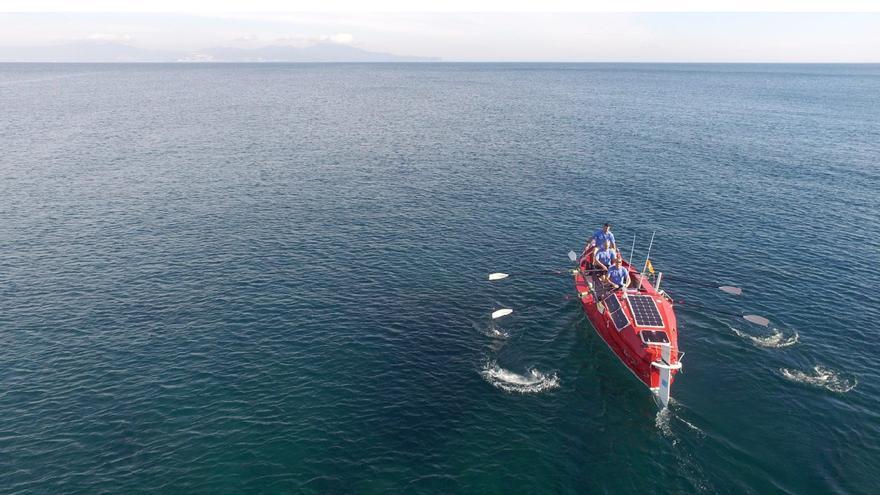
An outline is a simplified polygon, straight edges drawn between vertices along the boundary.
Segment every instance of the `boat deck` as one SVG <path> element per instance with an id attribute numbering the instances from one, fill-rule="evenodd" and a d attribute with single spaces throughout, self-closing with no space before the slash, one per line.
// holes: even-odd
<path id="1" fill-rule="evenodd" d="M 598 299 L 601 300 L 605 298 L 608 293 L 612 292 L 610 283 L 601 282 L 599 275 L 595 273 L 591 273 L 583 274 L 586 281 L 591 285 Z M 627 288 L 628 292 L 633 290 L 639 286 L 639 275 L 630 270 L 630 284 Z M 648 292 L 649 285 L 644 285 L 641 290 L 642 293 Z"/>

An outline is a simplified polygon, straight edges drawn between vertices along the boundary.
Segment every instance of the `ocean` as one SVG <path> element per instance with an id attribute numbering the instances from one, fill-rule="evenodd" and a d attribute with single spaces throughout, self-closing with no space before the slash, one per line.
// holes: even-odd
<path id="1" fill-rule="evenodd" d="M 0 493 L 296 493 L 311 494 L 876 493 L 880 468 L 879 299 L 871 284 L 880 276 L 880 65 L 435 64 L 0 65 Z M 568 268 L 567 253 L 608 220 L 626 255 L 643 264 L 652 234 L 651 260 L 657 271 L 745 289 L 741 297 L 668 279 L 663 285 L 676 299 L 684 369 L 675 382 L 671 408 L 659 412 L 649 393 L 610 352 L 584 317 L 568 277 L 517 277 L 489 283 L 488 272 L 521 273 Z M 771 320 L 769 329 L 692 306 L 688 302 L 724 311 L 758 314 Z M 492 323 L 488 315 L 501 307 L 515 312 Z"/>

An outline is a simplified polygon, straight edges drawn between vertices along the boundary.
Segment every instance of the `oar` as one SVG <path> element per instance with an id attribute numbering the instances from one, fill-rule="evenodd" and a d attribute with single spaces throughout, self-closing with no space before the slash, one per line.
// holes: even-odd
<path id="1" fill-rule="evenodd" d="M 684 283 L 702 287 L 715 288 L 729 294 L 738 296 L 742 294 L 742 289 L 734 286 L 727 286 L 714 284 L 681 277 L 674 275 L 664 274 L 665 278 Z"/>
<path id="2" fill-rule="evenodd" d="M 494 320 L 510 314 L 513 312 L 513 309 L 506 308 L 504 309 L 500 309 L 495 311 L 491 314 L 491 318 Z"/>
<path id="3" fill-rule="evenodd" d="M 676 304 L 689 306 L 720 314 L 743 318 L 748 321 L 755 324 L 766 327 L 769 326 L 770 321 L 766 318 L 758 315 L 743 315 L 743 314 L 726 311 L 715 308 L 689 303 L 685 304 L 685 301 L 676 301 Z"/>
<path id="4" fill-rule="evenodd" d="M 497 272 L 489 274 L 488 279 L 489 281 L 501 280 L 510 277 L 518 277 L 522 276 L 526 277 L 531 276 L 566 276 L 576 274 L 578 270 L 567 270 L 561 271 L 557 270 L 555 271 L 533 272 L 524 272 L 512 274 Z M 592 269 L 588 270 L 585 270 L 581 273 L 589 273 L 603 270 L 598 269 Z"/>
<path id="5" fill-rule="evenodd" d="M 514 312 L 514 310 L 510 308 L 504 308 L 493 311 L 491 315 L 491 319 L 494 320 L 508 315 Z M 545 303 L 536 303 L 524 307 L 525 311 L 526 310 L 539 306 L 543 305 Z M 573 296 L 567 295 L 560 300 L 566 301 L 570 300 Z"/>
<path id="6" fill-rule="evenodd" d="M 513 276 L 545 276 L 550 275 L 554 276 L 569 275 L 571 271 L 563 271 L 557 270 L 551 271 L 547 271 L 537 272 L 524 272 L 512 274 L 505 273 L 499 272 L 489 274 L 488 279 L 491 281 L 504 279 Z"/>

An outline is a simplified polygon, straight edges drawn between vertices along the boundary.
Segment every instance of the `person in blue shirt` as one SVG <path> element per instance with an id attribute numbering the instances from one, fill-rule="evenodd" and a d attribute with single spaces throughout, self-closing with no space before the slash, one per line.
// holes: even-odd
<path id="1" fill-rule="evenodd" d="M 595 231 L 586 246 L 582 255 L 582 256 L 586 256 L 592 249 L 604 246 L 606 240 L 610 242 L 612 248 L 616 250 L 616 242 L 613 234 L 611 231 L 612 224 L 606 222 L 601 229 Z"/>
<path id="2" fill-rule="evenodd" d="M 593 262 L 593 269 L 601 270 L 600 276 L 603 280 L 607 274 L 608 270 L 612 265 L 617 256 L 616 250 L 611 247 L 611 241 L 606 240 L 602 246 L 594 250 L 592 258 Z"/>
<path id="3" fill-rule="evenodd" d="M 599 247 L 604 246 L 606 240 L 610 241 L 612 249 L 617 249 L 615 238 L 611 230 L 612 225 L 609 223 L 605 223 L 601 229 L 595 231 L 593 235 L 592 240 L 594 246 Z"/>
<path id="4" fill-rule="evenodd" d="M 608 278 L 612 285 L 614 290 L 622 289 L 628 286 L 630 282 L 630 278 L 628 269 L 622 266 L 622 259 L 618 256 L 614 262 L 614 266 L 609 269 L 608 274 Z"/>

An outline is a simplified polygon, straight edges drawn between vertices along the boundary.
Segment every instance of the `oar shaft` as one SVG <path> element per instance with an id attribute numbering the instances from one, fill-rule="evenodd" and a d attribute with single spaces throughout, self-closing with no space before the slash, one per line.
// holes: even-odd
<path id="1" fill-rule="evenodd" d="M 710 288 L 714 288 L 731 295 L 739 296 L 743 292 L 741 288 L 733 286 L 722 285 L 690 279 L 673 275 L 664 274 L 667 279 L 671 279 L 674 283 L 676 281 L 700 287 Z"/>
<path id="2" fill-rule="evenodd" d="M 666 273 L 664 273 L 664 278 L 668 280 L 678 281 L 684 283 L 699 286 L 710 288 L 716 288 L 721 284 L 716 284 L 705 282 L 695 280 Z"/>
<path id="3" fill-rule="evenodd" d="M 549 271 L 527 272 L 523 272 L 504 274 L 505 276 L 501 278 L 516 277 L 541 276 L 565 276 L 573 274 L 572 270 L 547 270 Z M 604 271 L 600 269 L 581 270 L 581 273 L 590 273 Z"/>
<path id="4" fill-rule="evenodd" d="M 683 301 L 678 301 L 676 304 L 688 306 L 724 315 L 742 318 L 752 323 L 762 326 L 768 326 L 770 322 L 766 317 L 749 314 L 743 314 L 721 310 L 696 304 L 686 303 Z"/>
<path id="5" fill-rule="evenodd" d="M 708 307 L 696 304 L 690 303 L 685 303 L 684 301 L 680 301 L 676 304 L 695 308 L 726 315 L 738 317 L 742 317 L 744 315 L 736 313 L 717 309 L 717 308 Z"/>

